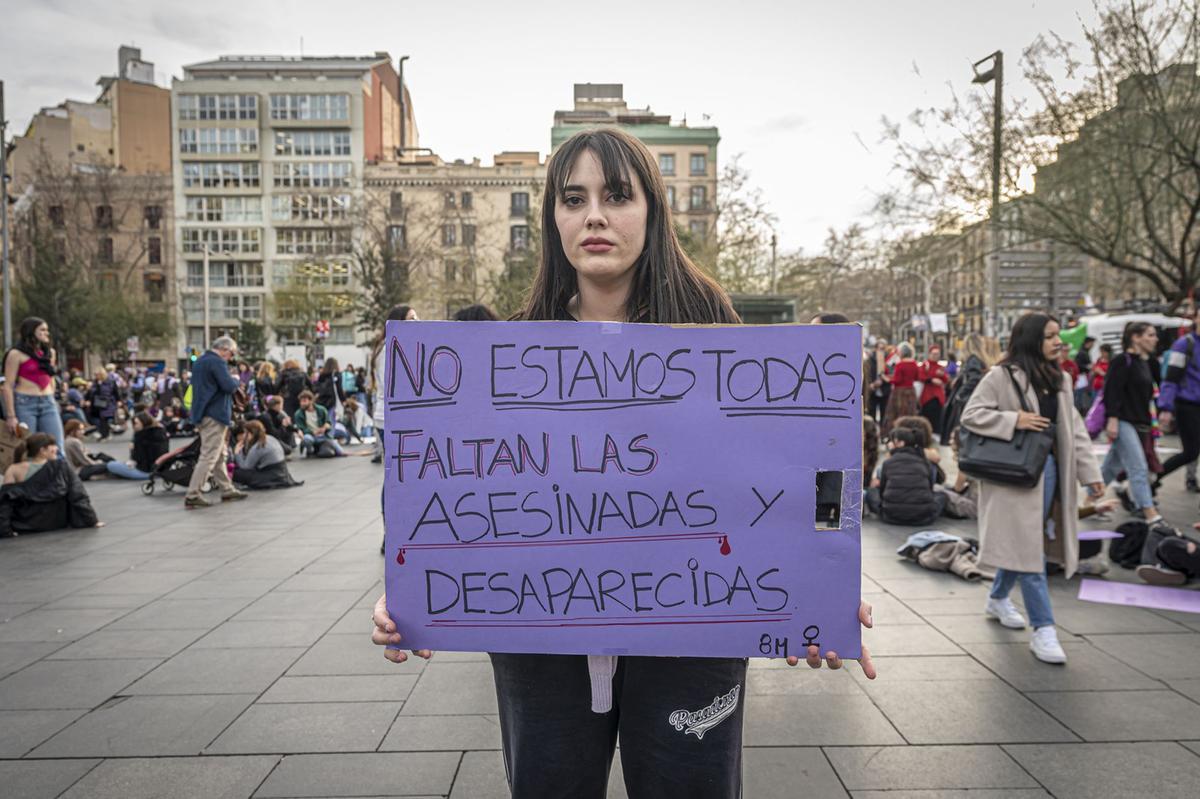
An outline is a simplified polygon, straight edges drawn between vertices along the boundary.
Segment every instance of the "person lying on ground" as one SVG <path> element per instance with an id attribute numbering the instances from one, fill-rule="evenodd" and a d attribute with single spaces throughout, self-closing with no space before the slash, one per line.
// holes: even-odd
<path id="1" fill-rule="evenodd" d="M 15 462 L 5 472 L 3 485 L 0 489 L 0 537 L 32 532 L 43 532 L 66 528 L 101 527 L 82 481 L 65 460 L 58 457 L 57 443 L 53 435 L 46 433 L 33 433 L 14 450 Z"/>

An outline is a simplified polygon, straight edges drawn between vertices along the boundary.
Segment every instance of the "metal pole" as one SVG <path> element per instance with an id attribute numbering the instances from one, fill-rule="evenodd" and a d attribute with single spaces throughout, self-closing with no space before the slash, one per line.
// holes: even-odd
<path id="1" fill-rule="evenodd" d="M 4 83 L 0 80 L 0 240 L 0 269 L 2 269 L 4 342 L 6 350 L 12 346 L 11 274 L 9 254 L 7 158 L 8 152 L 6 138 L 7 121 L 4 109 Z"/>
<path id="2" fill-rule="evenodd" d="M 203 247 L 203 312 L 204 334 L 204 346 L 206 352 L 210 347 L 210 307 L 209 274 L 210 264 L 209 264 L 210 252 L 207 243 Z"/>
<path id="3" fill-rule="evenodd" d="M 994 53 L 994 91 L 991 216 L 992 250 L 988 264 L 988 304 L 991 329 L 988 334 L 993 337 L 998 336 L 999 330 L 998 286 L 998 268 L 1000 244 L 1000 184 L 1002 145 L 1002 125 L 1003 55 L 1001 51 Z"/>
<path id="4" fill-rule="evenodd" d="M 777 237 L 773 232 L 771 238 L 770 292 L 773 296 L 777 291 L 776 275 L 776 271 Z"/>

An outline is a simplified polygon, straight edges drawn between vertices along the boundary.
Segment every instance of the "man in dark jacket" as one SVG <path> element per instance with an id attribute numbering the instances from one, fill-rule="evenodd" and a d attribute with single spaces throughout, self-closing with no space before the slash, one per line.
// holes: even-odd
<path id="1" fill-rule="evenodd" d="M 879 485 L 868 490 L 867 503 L 870 510 L 878 514 L 887 523 L 905 525 L 930 525 L 941 515 L 947 501 L 946 495 L 934 491 L 934 469 L 927 459 L 914 431 L 906 428 L 896 428 L 891 432 L 888 445 L 892 453 L 882 465 Z"/>
<path id="2" fill-rule="evenodd" d="M 185 497 L 185 508 L 208 507 L 213 503 L 202 496 L 201 487 L 210 477 L 215 485 L 220 488 L 222 501 L 242 499 L 248 495 L 237 489 L 230 479 L 226 466 L 226 442 L 227 432 L 232 423 L 232 394 L 240 388 L 240 381 L 229 373 L 228 364 L 236 355 L 236 343 L 231 337 L 221 336 L 214 341 L 211 349 L 198 359 L 192 371 L 192 389 L 191 420 L 196 427 L 201 440 L 200 454 Z"/>

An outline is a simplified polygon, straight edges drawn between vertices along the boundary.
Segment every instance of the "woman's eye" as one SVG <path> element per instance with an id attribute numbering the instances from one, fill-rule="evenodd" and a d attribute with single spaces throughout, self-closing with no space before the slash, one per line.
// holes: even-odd
<path id="1" fill-rule="evenodd" d="M 565 205 L 574 207 L 582 203 L 583 201 L 581 197 L 574 195 L 565 198 L 564 203 Z"/>
<path id="2" fill-rule="evenodd" d="M 615 193 L 609 196 L 610 201 L 617 203 L 622 203 L 630 199 L 625 195 L 619 193 Z"/>

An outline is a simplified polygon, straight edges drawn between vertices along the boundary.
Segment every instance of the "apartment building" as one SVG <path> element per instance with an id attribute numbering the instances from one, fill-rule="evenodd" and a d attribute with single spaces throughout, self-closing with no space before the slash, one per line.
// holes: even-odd
<path id="1" fill-rule="evenodd" d="M 365 165 L 398 159 L 419 140 L 410 96 L 401 97 L 399 75 L 386 51 L 366 56 L 228 56 L 187 66 L 172 86 L 172 146 L 175 206 L 178 210 L 177 251 L 182 320 L 181 347 L 198 349 L 206 345 L 205 300 L 207 295 L 208 340 L 222 332 L 237 333 L 243 324 L 261 325 L 269 346 L 308 340 L 317 319 L 330 320 L 329 345 L 355 345 L 361 338 L 354 325 L 352 257 L 360 234 L 359 216 L 363 211 L 363 176 Z M 300 293 L 308 299 L 302 304 L 284 300 Z"/>
<path id="2" fill-rule="evenodd" d="M 574 84 L 574 105 L 572 109 L 555 111 L 551 136 L 552 151 L 578 131 L 602 125 L 617 125 L 642 141 L 655 157 L 667 188 L 668 203 L 678 226 L 700 240 L 706 241 L 715 234 L 718 173 L 717 148 L 720 139 L 717 127 L 690 127 L 685 121 L 673 123 L 670 115 L 657 114 L 649 108 L 630 108 L 623 96 L 623 84 L 584 84 Z"/>

